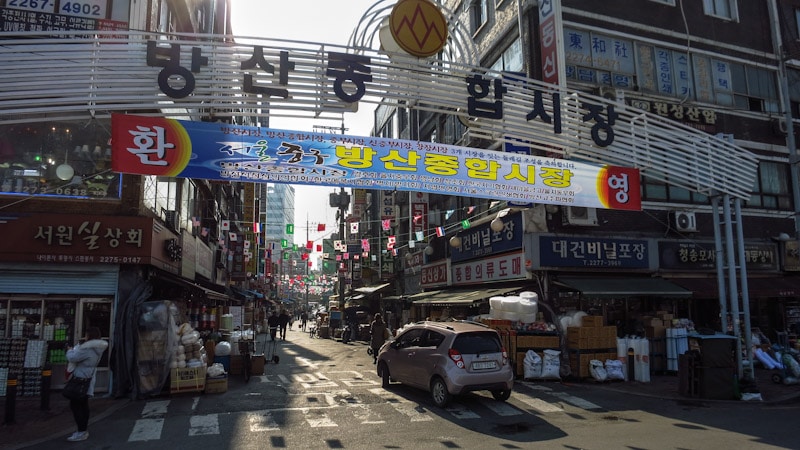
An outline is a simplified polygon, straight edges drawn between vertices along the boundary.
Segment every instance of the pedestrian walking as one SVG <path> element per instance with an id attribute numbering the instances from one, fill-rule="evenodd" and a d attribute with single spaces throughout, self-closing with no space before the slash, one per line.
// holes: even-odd
<path id="1" fill-rule="evenodd" d="M 267 323 L 269 330 L 271 340 L 274 341 L 277 339 L 278 330 L 280 325 L 279 318 L 276 312 L 273 310 L 270 316 L 267 321 Z"/>
<path id="2" fill-rule="evenodd" d="M 301 326 L 301 331 L 306 332 L 307 325 L 308 319 L 308 313 L 305 311 L 303 311 L 300 316 Z"/>
<path id="3" fill-rule="evenodd" d="M 389 332 L 387 324 L 384 322 L 380 313 L 375 313 L 374 319 L 370 325 L 370 334 L 371 336 L 370 345 L 372 349 L 373 363 L 374 365 L 377 360 L 378 352 L 382 346 L 389 337 Z"/>
<path id="4" fill-rule="evenodd" d="M 286 333 L 288 324 L 290 320 L 289 316 L 285 310 L 281 310 L 281 312 L 279 316 L 280 336 L 282 340 L 286 340 Z"/>
<path id="5" fill-rule="evenodd" d="M 93 396 L 94 390 L 96 368 L 101 357 L 110 344 L 101 338 L 101 333 L 98 327 L 89 327 L 84 337 L 84 342 L 72 347 L 67 347 L 66 357 L 69 364 L 73 369 L 70 376 L 79 379 L 90 379 L 86 395 L 76 399 L 70 399 L 70 407 L 78 430 L 66 439 L 71 442 L 82 441 L 89 438 L 88 425 L 90 415 L 89 398 Z"/>

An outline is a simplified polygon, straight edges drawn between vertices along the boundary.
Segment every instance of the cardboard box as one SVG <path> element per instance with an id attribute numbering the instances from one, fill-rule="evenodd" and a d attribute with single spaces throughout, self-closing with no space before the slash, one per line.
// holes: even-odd
<path id="1" fill-rule="evenodd" d="M 228 385 L 228 379 L 226 375 L 222 377 L 216 377 L 212 378 L 210 377 L 206 379 L 205 388 L 205 393 L 223 393 L 227 391 Z"/>
<path id="2" fill-rule="evenodd" d="M 604 316 L 584 316 L 581 318 L 582 327 L 600 327 L 604 325 Z"/>
<path id="3" fill-rule="evenodd" d="M 231 355 L 230 362 L 230 366 L 229 375 L 242 375 L 243 373 L 242 369 L 243 365 L 242 356 L 240 355 Z"/>
<path id="4" fill-rule="evenodd" d="M 197 367 L 195 368 L 176 368 L 171 370 L 170 379 L 171 379 L 170 392 L 173 393 L 182 392 L 201 391 L 204 389 L 206 377 L 206 367 Z"/>
<path id="5" fill-rule="evenodd" d="M 261 354 L 262 355 L 251 355 L 251 375 L 263 375 L 265 370 L 265 364 L 266 362 L 265 355 Z"/>

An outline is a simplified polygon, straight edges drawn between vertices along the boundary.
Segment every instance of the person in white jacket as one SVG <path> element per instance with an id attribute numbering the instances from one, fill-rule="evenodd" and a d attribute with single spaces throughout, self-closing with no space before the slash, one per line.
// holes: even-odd
<path id="1" fill-rule="evenodd" d="M 67 349 L 66 356 L 70 367 L 74 367 L 71 374 L 72 377 L 92 379 L 87 394 L 84 398 L 76 400 L 70 400 L 70 405 L 78 430 L 66 439 L 71 442 L 86 440 L 89 435 L 87 430 L 90 413 L 89 406 L 89 397 L 93 396 L 94 390 L 94 379 L 96 368 L 101 357 L 110 344 L 101 338 L 101 333 L 98 327 L 89 327 L 86 331 L 85 342 Z"/>

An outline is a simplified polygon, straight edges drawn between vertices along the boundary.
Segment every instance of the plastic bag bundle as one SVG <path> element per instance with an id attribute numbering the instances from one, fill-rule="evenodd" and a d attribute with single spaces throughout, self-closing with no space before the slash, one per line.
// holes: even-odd
<path id="1" fill-rule="evenodd" d="M 620 380 L 624 381 L 625 377 L 624 366 L 621 361 L 617 360 L 608 359 L 605 363 L 605 368 L 607 375 L 607 380 Z"/>
<path id="2" fill-rule="evenodd" d="M 555 379 L 560 379 L 560 351 L 547 349 L 543 351 L 544 354 L 542 370 L 542 378 Z"/>
<path id="3" fill-rule="evenodd" d="M 532 350 L 528 350 L 523 360 L 524 378 L 527 379 L 541 378 L 542 374 L 542 368 L 543 363 L 542 359 L 536 352 Z"/>
<path id="4" fill-rule="evenodd" d="M 221 341 L 215 345 L 215 355 L 220 356 L 227 356 L 231 355 L 232 348 L 230 342 L 226 341 Z"/>
<path id="5" fill-rule="evenodd" d="M 606 381 L 608 378 L 607 372 L 602 361 L 598 360 L 590 360 L 590 373 L 593 378 L 597 381 Z"/>
<path id="6" fill-rule="evenodd" d="M 217 377 L 224 376 L 226 373 L 223 364 L 219 363 L 215 363 L 208 367 L 206 372 L 209 377 Z"/>
<path id="7" fill-rule="evenodd" d="M 783 354 L 783 364 L 786 369 L 791 376 L 796 377 L 800 377 L 800 364 L 792 355 L 787 352 Z"/>

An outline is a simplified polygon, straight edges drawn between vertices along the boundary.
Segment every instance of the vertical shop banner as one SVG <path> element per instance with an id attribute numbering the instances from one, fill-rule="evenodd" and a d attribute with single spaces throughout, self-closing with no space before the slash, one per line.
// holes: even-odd
<path id="1" fill-rule="evenodd" d="M 569 160 L 521 155 L 458 146 L 391 139 L 281 130 L 216 123 L 183 121 L 170 119 L 114 114 L 112 118 L 112 168 L 115 172 L 229 181 L 306 184 L 447 194 L 460 196 L 612 209 L 641 210 L 639 169 L 588 164 Z"/>

